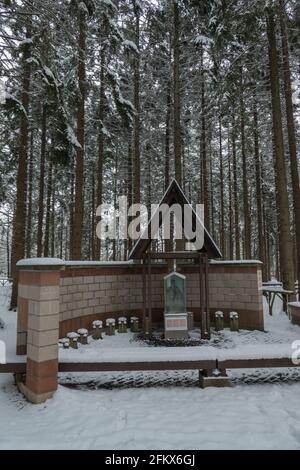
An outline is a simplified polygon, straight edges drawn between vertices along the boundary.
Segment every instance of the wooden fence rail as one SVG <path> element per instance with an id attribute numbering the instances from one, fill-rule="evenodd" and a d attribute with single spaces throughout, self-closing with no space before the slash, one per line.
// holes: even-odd
<path id="1" fill-rule="evenodd" d="M 229 369 L 283 368 L 296 367 L 300 366 L 292 362 L 291 358 L 285 357 L 286 358 L 250 359 L 232 359 L 228 358 L 225 360 L 206 360 L 184 361 L 165 361 L 143 362 L 66 362 L 60 361 L 58 367 L 59 373 L 74 372 L 89 372 L 124 371 L 149 371 L 172 370 L 195 370 L 218 369 L 222 370 Z M 26 362 L 0 364 L 0 373 L 26 373 Z"/>

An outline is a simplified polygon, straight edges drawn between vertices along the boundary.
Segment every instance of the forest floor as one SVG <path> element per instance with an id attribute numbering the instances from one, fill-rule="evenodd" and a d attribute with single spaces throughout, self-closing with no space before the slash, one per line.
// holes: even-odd
<path id="1" fill-rule="evenodd" d="M 229 371 L 233 388 L 208 388 L 203 390 L 198 387 L 198 376 L 197 371 L 64 374 L 60 375 L 60 384 L 54 398 L 41 405 L 31 405 L 18 392 L 10 374 L 0 374 L 0 449 L 207 449 L 300 449 L 300 411 L 299 404 L 300 382 L 300 369 L 265 369 Z M 216 347 L 231 349 L 243 344 L 261 347 L 265 344 L 286 344 L 300 339 L 300 328 L 290 324 L 279 303 L 275 305 L 273 318 L 265 313 L 265 332 L 249 331 L 213 333 L 211 344 Z M 94 341 L 76 351 L 60 351 L 63 357 L 74 354 L 91 355 L 107 350 L 133 348 L 150 347 L 139 340 L 131 333 L 107 337 L 102 341 Z M 16 313 L 7 311 L 9 288 L 0 288 L 0 317 L 5 321 L 5 328 L 0 331 L 0 340 L 6 341 L 8 358 L 14 358 L 16 318 Z M 199 339 L 199 331 L 194 330 L 193 341 Z"/>

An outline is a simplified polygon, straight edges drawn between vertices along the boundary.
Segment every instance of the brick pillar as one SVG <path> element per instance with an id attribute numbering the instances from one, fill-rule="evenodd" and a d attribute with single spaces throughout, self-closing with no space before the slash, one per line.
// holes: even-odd
<path id="1" fill-rule="evenodd" d="M 45 265 L 45 258 L 42 265 L 38 264 L 38 258 L 35 265 L 26 265 L 26 260 L 18 264 L 19 272 L 19 304 L 21 308 L 18 313 L 18 334 L 19 342 L 17 349 L 23 347 L 21 343 L 24 339 L 22 333 L 27 337 L 27 362 L 25 383 L 19 382 L 19 388 L 31 403 L 40 403 L 51 397 L 57 388 L 58 358 L 59 320 L 59 308 L 60 272 L 63 262 L 59 260 L 49 260 L 49 265 Z M 27 333 L 19 329 L 24 327 L 27 323 Z"/>

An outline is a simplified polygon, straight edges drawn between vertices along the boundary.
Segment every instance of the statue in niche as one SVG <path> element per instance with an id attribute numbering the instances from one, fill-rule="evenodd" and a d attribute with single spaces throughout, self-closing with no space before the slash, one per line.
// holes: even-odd
<path id="1" fill-rule="evenodd" d="M 165 277 L 165 313 L 183 313 L 186 311 L 185 290 L 185 277 L 175 272 Z"/>

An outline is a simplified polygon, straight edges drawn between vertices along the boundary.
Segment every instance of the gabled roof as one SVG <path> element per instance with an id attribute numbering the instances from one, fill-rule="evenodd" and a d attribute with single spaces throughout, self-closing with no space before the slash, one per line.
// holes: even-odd
<path id="1" fill-rule="evenodd" d="M 191 207 L 192 215 L 192 229 L 195 230 L 197 221 L 199 222 L 198 216 L 187 199 L 182 189 L 179 185 L 177 181 L 173 179 L 166 191 L 157 208 L 156 211 L 142 234 L 133 247 L 129 255 L 129 259 L 141 259 L 151 244 L 151 222 L 159 210 L 159 209 L 162 204 L 166 204 L 170 207 L 174 204 L 178 204 L 183 207 L 186 204 Z M 207 252 L 209 258 L 213 259 L 223 257 L 218 247 L 205 227 L 204 228 L 204 247 L 198 252 Z M 159 221 L 159 227 L 161 226 L 163 221 L 160 216 Z M 203 227 L 203 223 L 200 220 L 200 222 Z"/>

